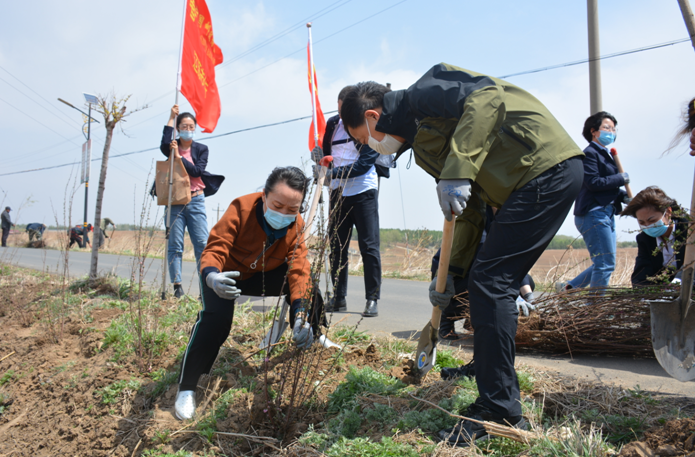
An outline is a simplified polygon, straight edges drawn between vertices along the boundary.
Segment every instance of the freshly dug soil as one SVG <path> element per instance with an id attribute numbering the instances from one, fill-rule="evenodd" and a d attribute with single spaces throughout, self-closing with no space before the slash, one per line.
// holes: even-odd
<path id="1" fill-rule="evenodd" d="M 623 447 L 619 455 L 621 457 L 653 457 L 657 456 L 666 457 L 679 456 L 695 457 L 695 418 L 684 418 L 686 419 L 672 420 L 667 422 L 661 427 L 654 427 L 645 432 L 644 439 L 641 441 L 629 443 Z"/>

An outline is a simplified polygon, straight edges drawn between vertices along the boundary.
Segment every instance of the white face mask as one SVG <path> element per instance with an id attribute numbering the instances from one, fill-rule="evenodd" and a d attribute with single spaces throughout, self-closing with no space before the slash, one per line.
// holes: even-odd
<path id="1" fill-rule="evenodd" d="M 390 155 L 396 153 L 400 148 L 404 142 L 400 142 L 390 135 L 385 133 L 385 137 L 380 141 L 375 140 L 371 135 L 371 133 L 366 117 L 364 122 L 366 123 L 369 135 L 368 144 L 371 148 L 377 152 L 382 155 Z"/>

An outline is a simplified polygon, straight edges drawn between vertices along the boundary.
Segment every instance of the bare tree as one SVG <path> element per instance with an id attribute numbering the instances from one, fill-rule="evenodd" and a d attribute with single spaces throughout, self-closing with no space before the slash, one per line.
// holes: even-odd
<path id="1" fill-rule="evenodd" d="M 113 92 L 105 96 L 97 95 L 98 105 L 95 110 L 104 116 L 104 123 L 106 130 L 106 137 L 104 143 L 99 181 L 96 200 L 95 218 L 93 227 L 94 231 L 92 243 L 91 261 L 89 277 L 90 281 L 94 281 L 97 277 L 99 239 L 101 235 L 101 215 L 110 148 L 113 136 L 114 129 L 120 124 L 127 121 L 124 119 L 131 114 L 147 107 L 146 105 L 137 109 L 128 112 L 126 108 L 126 103 L 130 99 L 131 95 L 120 97 Z"/>

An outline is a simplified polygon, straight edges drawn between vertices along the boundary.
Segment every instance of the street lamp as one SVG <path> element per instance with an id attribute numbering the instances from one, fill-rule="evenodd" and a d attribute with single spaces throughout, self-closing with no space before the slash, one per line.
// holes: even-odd
<path id="1" fill-rule="evenodd" d="M 91 167 L 91 121 L 99 123 L 99 121 L 91 117 L 92 104 L 98 105 L 98 100 L 95 95 L 84 93 L 85 100 L 88 104 L 88 114 L 59 97 L 58 100 L 76 110 L 87 116 L 87 133 L 86 137 L 87 141 L 83 144 L 82 151 L 82 171 L 81 182 L 84 182 L 85 186 L 84 215 L 83 229 L 82 248 L 86 247 L 86 242 L 88 234 L 87 228 L 88 224 L 88 190 L 89 178 Z"/>

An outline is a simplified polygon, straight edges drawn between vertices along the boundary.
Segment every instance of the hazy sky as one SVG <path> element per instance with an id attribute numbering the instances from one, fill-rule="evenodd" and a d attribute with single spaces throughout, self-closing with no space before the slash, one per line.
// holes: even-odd
<path id="1" fill-rule="evenodd" d="M 223 112 L 214 135 L 310 115 L 311 105 L 306 78 L 306 20 L 313 21 L 315 59 L 323 111 L 335 110 L 337 93 L 343 86 L 367 79 L 391 83 L 394 89 L 406 88 L 433 65 L 442 61 L 487 74 L 501 76 L 587 58 L 586 2 L 582 0 L 475 1 L 393 1 L 342 0 L 333 2 L 285 1 L 243 2 L 208 0 L 216 42 L 224 52 L 225 62 L 216 68 Z M 111 155 L 157 147 L 173 101 L 183 2 L 167 0 L 105 2 L 45 0 L 36 6 L 19 1 L 5 5 L 0 39 L 0 123 L 5 145 L 0 153 L 0 174 L 79 161 L 82 141 L 80 114 L 55 100 L 60 97 L 82 107 L 82 92 L 132 94 L 128 109 L 148 104 L 149 108 L 133 114 L 114 137 Z M 602 61 L 603 107 L 619 120 L 618 149 L 635 191 L 656 184 L 685 205 L 689 205 L 694 164 L 681 148 L 662 158 L 678 126 L 684 103 L 695 95 L 691 77 L 695 72 L 695 53 L 689 42 Z M 258 190 L 274 165 L 301 165 L 308 160 L 307 138 L 310 120 L 303 121 L 211 139 L 208 171 L 227 176 L 220 192 L 207 200 L 209 223 L 215 223 L 218 204 L 222 211 L 237 196 Z M 601 55 L 610 54 L 688 37 L 676 0 L 599 1 Z M 404 159 L 390 179 L 381 182 L 380 209 L 381 227 L 442 229 L 434 181 L 414 164 L 408 170 Z M 66 186 L 71 187 L 79 166 L 0 177 L 1 204 L 13 206 L 16 223 L 63 220 Z M 572 66 L 507 79 L 537 96 L 556 116 L 582 149 L 587 145 L 580 132 L 589 112 L 588 64 Z M 161 153 L 157 150 L 110 160 L 103 214 L 120 223 L 132 223 L 139 215 L 148 176 Z M 93 163 L 88 216 L 92 221 L 100 162 Z M 82 222 L 84 191 L 79 187 L 74 199 L 71 223 Z M 633 220 L 618 221 L 619 240 L 632 240 Z M 94 126 L 94 156 L 101 156 L 104 134 L 103 125 Z M 577 235 L 571 214 L 559 233 Z M 206 134 L 197 133 L 196 140 L 205 141 Z"/>

